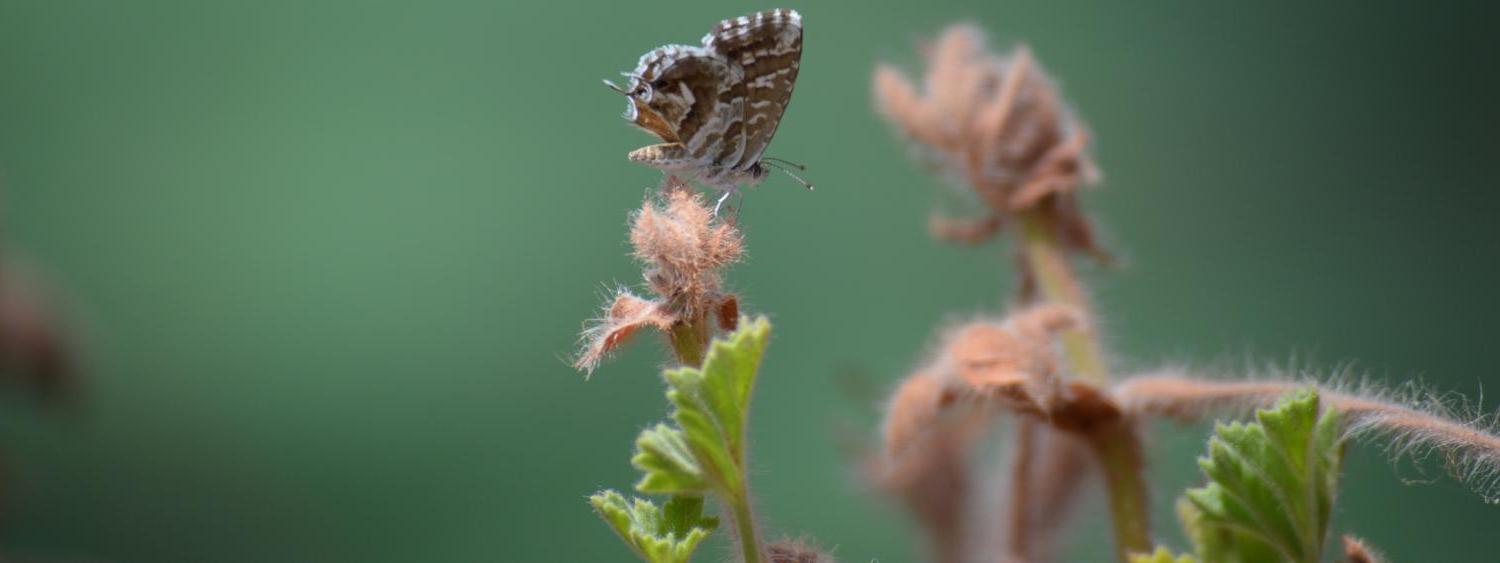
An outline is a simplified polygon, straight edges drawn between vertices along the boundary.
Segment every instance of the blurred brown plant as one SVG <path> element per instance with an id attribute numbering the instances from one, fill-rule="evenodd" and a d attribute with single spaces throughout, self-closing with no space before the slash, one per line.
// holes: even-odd
<path id="1" fill-rule="evenodd" d="M 830 555 L 817 548 L 805 540 L 798 540 L 786 539 L 770 543 L 766 548 L 766 556 L 769 563 L 835 563 L 835 559 Z"/>
<path id="2" fill-rule="evenodd" d="M 0 376 L 20 382 L 44 400 L 53 400 L 63 398 L 73 391 L 77 382 L 71 343 L 68 339 L 55 305 L 49 302 L 44 291 L 15 264 L 0 264 Z"/>
<path id="3" fill-rule="evenodd" d="M 869 473 L 881 489 L 900 500 L 926 532 L 935 561 L 971 561 L 995 557 L 978 538 L 993 528 L 975 520 L 973 459 L 996 414 L 1009 413 L 1019 417 L 1012 451 L 1010 503 L 1004 561 L 1046 561 L 1056 557 L 1055 535 L 1066 522 L 1066 511 L 1087 473 L 1088 450 L 1102 464 L 1114 497 L 1141 500 L 1146 492 L 1135 480 L 1119 478 L 1142 470 L 1136 425 L 1150 415 L 1191 422 L 1218 415 L 1234 415 L 1268 407 L 1290 393 L 1311 387 L 1344 417 L 1344 431 L 1353 437 L 1378 438 L 1397 456 L 1436 452 L 1454 476 L 1492 497 L 1500 490 L 1500 439 L 1491 416 L 1454 416 L 1442 398 L 1416 390 L 1399 395 L 1368 384 L 1353 386 L 1292 379 L 1220 380 L 1192 377 L 1174 369 L 1131 376 L 1109 386 L 1059 375 L 1057 333 L 1080 321 L 1076 313 L 1064 306 L 1043 304 L 1020 310 L 1001 320 L 978 320 L 947 331 L 931 359 L 898 385 L 888 405 L 882 429 L 882 451 Z M 1378 561 L 1378 555 L 1358 542 L 1345 538 L 1349 561 Z M 1148 537 L 1143 516 L 1126 523 L 1132 534 Z M 1132 472 L 1110 471 L 1109 463 L 1125 462 Z M 1146 549 L 1127 545 L 1121 555 Z"/>
<path id="4" fill-rule="evenodd" d="M 1101 459 L 1120 510 L 1132 511 L 1131 526 L 1116 531 L 1123 545 L 1145 546 L 1144 507 L 1130 504 L 1144 494 L 1134 428 L 1100 390 L 1108 375 L 1087 299 L 1068 262 L 1071 252 L 1107 259 L 1077 201 L 1078 187 L 1098 182 L 1099 174 L 1087 153 L 1088 135 L 1059 99 L 1055 87 L 1024 47 L 1005 55 L 989 52 L 982 33 L 972 25 L 953 25 L 923 51 L 927 69 L 919 86 L 890 65 L 878 64 L 873 77 L 875 106 L 945 177 L 965 186 L 978 206 L 961 219 L 934 214 L 930 230 L 941 239 L 976 245 L 1009 228 L 1018 238 L 1019 304 L 1035 306 L 995 323 L 973 323 L 949 334 L 942 346 L 942 364 L 955 375 L 948 379 L 1016 417 L 1014 440 L 1010 441 L 1009 506 L 1005 513 L 1009 559 L 1028 560 L 1051 551 L 1050 538 L 1062 523 L 1085 473 L 1081 445 L 1089 445 Z M 1084 435 L 1081 441 L 1058 432 Z"/>
<path id="5" fill-rule="evenodd" d="M 1057 333 L 1081 323 L 1079 315 L 1066 305 L 1044 304 L 1018 311 L 999 321 L 978 320 L 947 331 L 933 358 L 899 385 L 889 405 L 883 427 L 883 453 L 873 473 L 880 488 L 901 499 L 927 531 L 937 561 L 964 561 L 976 558 L 965 549 L 983 549 L 970 535 L 981 532 L 971 520 L 969 467 L 977 440 L 985 434 L 993 414 L 1005 412 L 1017 415 L 1018 437 L 1012 452 L 1016 481 L 1012 481 L 1008 558 L 1028 561 L 1052 548 L 1045 539 L 1057 531 L 1086 466 L 1078 444 L 1134 438 L 1128 418 L 1106 394 L 1088 382 L 1063 378 L 1060 372 Z M 1041 431 L 1048 428 L 1083 438 L 1082 443 L 1063 434 Z"/>
<path id="6" fill-rule="evenodd" d="M 1078 187 L 1097 182 L 1099 175 L 1087 153 L 1088 135 L 1059 99 L 1055 87 L 1024 47 L 1003 55 L 990 52 L 980 31 L 971 25 L 953 25 L 922 51 L 927 67 L 919 84 L 886 63 L 876 66 L 872 83 L 876 107 L 944 177 L 965 187 L 978 205 L 962 220 L 934 215 L 931 232 L 941 239 L 974 244 L 1003 231 L 1015 236 L 1020 278 L 1016 311 L 1000 320 L 979 320 L 945 331 L 933 357 L 894 389 L 882 427 L 882 451 L 869 474 L 880 488 L 902 501 L 926 531 L 934 559 L 941 562 L 980 560 L 1041 561 L 1056 557 L 1056 537 L 1094 459 L 1107 491 L 1118 559 L 1151 550 L 1139 421 L 1152 416 L 1194 421 L 1212 415 L 1241 415 L 1269 405 L 1290 392 L 1310 386 L 1343 414 L 1347 433 L 1383 438 L 1395 455 L 1437 452 L 1452 474 L 1489 496 L 1500 494 L 1500 439 L 1493 416 L 1453 416 L 1444 403 L 1423 392 L 1401 396 L 1368 385 L 1352 390 L 1314 380 L 1212 380 L 1167 370 L 1112 382 L 1092 307 L 1070 259 L 1080 254 L 1108 260 L 1096 241 L 1091 223 L 1078 206 Z M 1006 444 L 1011 462 L 991 478 L 1004 480 L 1008 503 L 1000 524 L 978 520 L 988 514 L 969 505 L 977 486 L 973 460 L 993 420 L 1013 420 L 1014 432 Z M 1374 560 L 1368 549 L 1349 542 L 1350 561 Z M 979 539 L 1005 529 L 1003 553 Z"/>
<path id="7" fill-rule="evenodd" d="M 1379 563 L 1384 560 L 1379 553 L 1365 545 L 1364 541 L 1351 535 L 1345 534 L 1342 538 L 1346 563 Z"/>
<path id="8" fill-rule="evenodd" d="M 0 381 L 16 385 L 36 398 L 46 407 L 67 406 L 67 402 L 77 396 L 79 381 L 75 345 L 49 289 L 26 268 L 7 254 L 0 256 Z M 11 480 L 10 469 L 0 462 L 0 504 L 9 500 L 8 487 L 3 487 Z M 0 250 L 4 250 L 4 242 L 0 239 Z"/>
<path id="9" fill-rule="evenodd" d="M 919 87 L 890 64 L 878 64 L 874 74 L 874 97 L 878 111 L 924 151 L 944 175 L 960 179 L 987 209 L 979 216 L 959 219 L 934 214 L 931 225 L 934 234 L 944 239 L 972 243 L 985 241 L 1017 214 L 1031 212 L 1045 218 L 1066 246 L 1102 256 L 1089 221 L 1079 211 L 1075 195 L 1079 186 L 1096 183 L 1100 175 L 1086 151 L 1089 135 L 1059 100 L 1053 84 L 1023 46 L 1007 56 L 988 52 L 983 34 L 970 24 L 950 26 L 926 51 L 927 70 Z"/>
<path id="10" fill-rule="evenodd" d="M 969 468 L 977 441 L 986 434 L 991 413 L 975 396 L 949 384 L 950 377 L 943 377 L 940 357 L 928 368 L 921 369 L 900 383 L 889 403 L 883 427 L 883 446 L 878 457 L 868 461 L 867 476 L 885 492 L 901 500 L 926 533 L 929 546 L 937 561 L 956 561 L 965 553 L 967 539 L 971 534 L 967 516 L 972 486 Z"/>

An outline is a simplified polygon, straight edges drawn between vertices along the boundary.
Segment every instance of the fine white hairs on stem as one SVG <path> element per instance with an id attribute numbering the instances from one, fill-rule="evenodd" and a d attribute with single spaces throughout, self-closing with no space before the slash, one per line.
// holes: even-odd
<path id="1" fill-rule="evenodd" d="M 1347 431 L 1354 438 L 1382 445 L 1393 459 L 1409 458 L 1421 460 L 1436 454 L 1450 474 L 1492 503 L 1500 501 L 1500 436 L 1495 413 L 1482 414 L 1455 396 L 1438 394 L 1411 383 L 1394 390 L 1383 389 L 1365 380 L 1357 383 L 1322 382 L 1315 379 L 1266 379 L 1231 381 L 1197 377 L 1175 370 L 1131 377 L 1116 386 L 1112 393 L 1120 406 L 1130 413 L 1158 415 L 1190 421 L 1228 412 L 1242 412 L 1271 405 L 1278 398 L 1298 388 L 1316 387 L 1326 404 L 1339 410 L 1345 418 Z"/>

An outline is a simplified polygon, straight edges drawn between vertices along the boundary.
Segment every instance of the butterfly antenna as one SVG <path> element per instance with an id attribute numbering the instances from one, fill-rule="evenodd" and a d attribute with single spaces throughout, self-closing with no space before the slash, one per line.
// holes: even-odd
<path id="1" fill-rule="evenodd" d="M 803 166 L 777 159 L 774 161 L 764 158 L 761 160 L 771 167 L 781 171 L 790 177 L 810 191 L 814 189 L 813 185 L 786 168 L 786 163 L 796 167 L 801 171 L 805 171 L 805 166 Z M 785 162 L 785 164 L 780 163 Z"/>
<path id="2" fill-rule="evenodd" d="M 623 95 L 629 96 L 631 92 L 615 84 L 608 79 L 604 79 L 603 82 L 609 88 Z M 627 72 L 621 72 L 620 74 L 625 77 L 635 80 L 638 83 L 643 81 L 643 78 L 638 74 Z"/>
<path id="3" fill-rule="evenodd" d="M 762 160 L 774 162 L 793 167 L 800 171 L 806 172 L 807 166 L 776 157 L 763 157 Z"/>

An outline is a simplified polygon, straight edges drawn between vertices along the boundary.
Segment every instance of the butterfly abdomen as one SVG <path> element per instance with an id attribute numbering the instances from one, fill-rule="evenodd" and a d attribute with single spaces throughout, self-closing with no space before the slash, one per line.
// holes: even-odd
<path id="1" fill-rule="evenodd" d="M 675 171 L 689 170 L 695 167 L 696 161 L 680 143 L 665 143 L 642 147 L 633 151 L 628 154 L 629 160 L 664 170 Z"/>

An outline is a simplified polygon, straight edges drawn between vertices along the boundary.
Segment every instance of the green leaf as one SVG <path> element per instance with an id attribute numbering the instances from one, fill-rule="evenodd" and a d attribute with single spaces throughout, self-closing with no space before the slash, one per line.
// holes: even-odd
<path id="1" fill-rule="evenodd" d="M 700 466 L 693 457 L 682 432 L 665 424 L 658 424 L 653 428 L 644 430 L 636 440 L 637 452 L 630 462 L 644 472 L 644 476 L 636 485 L 637 490 L 644 493 L 690 493 L 703 491 L 707 486 Z"/>
<path id="2" fill-rule="evenodd" d="M 687 563 L 699 543 L 717 527 L 718 519 L 702 516 L 703 498 L 695 495 L 674 495 L 661 507 L 642 499 L 636 498 L 629 501 L 613 490 L 606 490 L 591 496 L 589 500 L 595 510 L 628 546 L 645 560 L 654 563 Z"/>
<path id="3" fill-rule="evenodd" d="M 1186 554 L 1174 557 L 1170 551 L 1165 547 L 1158 547 L 1155 552 L 1148 554 L 1134 554 L 1130 556 L 1129 563 L 1196 563 L 1196 559 L 1192 556 Z"/>
<path id="4" fill-rule="evenodd" d="M 662 423 L 641 432 L 636 441 L 636 452 L 631 461 L 644 475 L 635 487 L 639 492 L 673 494 L 670 500 L 660 508 L 641 498 L 627 502 L 621 494 L 607 490 L 589 498 L 596 511 L 637 554 L 651 562 L 687 562 L 697 545 L 717 524 L 717 519 L 702 516 L 703 492 L 715 492 L 731 511 L 743 508 L 748 503 L 744 487 L 744 433 L 751 391 L 770 330 L 769 322 L 762 317 L 751 320 L 741 318 L 738 329 L 725 339 L 713 341 L 701 369 L 687 368 L 666 371 L 663 375 L 670 388 L 666 395 L 675 408 L 672 417 L 677 427 Z"/>
<path id="5" fill-rule="evenodd" d="M 760 361 L 770 333 L 770 324 L 763 316 L 755 319 L 741 319 L 737 330 L 724 339 L 714 340 L 701 369 L 686 367 L 665 372 L 664 377 L 670 387 L 667 397 L 675 407 L 672 417 L 680 429 L 680 435 L 697 464 L 702 479 L 728 499 L 735 499 L 743 494 L 744 434 L 751 393 Z M 658 471 L 647 475 L 638 487 L 641 491 L 662 490 L 655 487 L 675 487 L 688 485 L 687 473 Z M 659 457 L 642 450 L 637 459 L 650 462 L 654 470 Z"/>
<path id="6" fill-rule="evenodd" d="M 1331 409 L 1319 413 L 1319 400 L 1315 390 L 1305 390 L 1283 398 L 1271 409 L 1256 411 L 1256 423 L 1217 425 L 1215 436 L 1210 439 L 1208 455 L 1199 459 L 1199 464 L 1209 481 L 1204 487 L 1188 490 L 1178 512 L 1198 548 L 1199 557 L 1208 561 L 1244 562 L 1275 560 L 1317 562 L 1323 548 L 1336 489 L 1343 449 L 1343 436 L 1337 413 Z"/>
<path id="7" fill-rule="evenodd" d="M 1283 559 L 1273 547 L 1241 532 L 1230 528 L 1204 524 L 1201 513 L 1193 502 L 1185 497 L 1180 499 L 1177 507 L 1180 519 L 1187 529 L 1197 549 L 1197 555 L 1204 561 L 1232 563 L 1256 563 L 1264 561 L 1275 561 Z"/>

